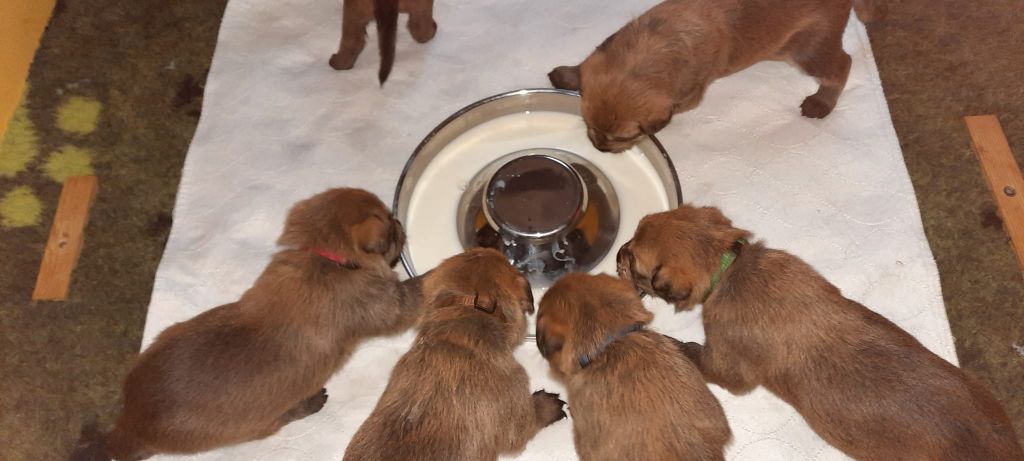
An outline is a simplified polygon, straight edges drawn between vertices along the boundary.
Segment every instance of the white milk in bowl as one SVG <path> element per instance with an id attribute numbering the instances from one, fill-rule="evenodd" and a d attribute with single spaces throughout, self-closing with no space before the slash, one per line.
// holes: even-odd
<path id="1" fill-rule="evenodd" d="M 669 210 L 669 202 L 665 186 L 653 166 L 638 149 L 633 148 L 619 154 L 603 153 L 593 147 L 587 136 L 586 127 L 581 116 L 559 112 L 534 111 L 502 116 L 479 125 L 460 135 L 439 152 L 422 173 L 412 193 L 405 222 L 409 255 L 413 267 L 418 274 L 425 273 L 447 258 L 463 251 L 457 232 L 458 206 L 463 193 L 471 179 L 488 164 L 509 153 L 530 149 L 542 148 L 559 149 L 580 155 L 592 163 L 606 175 L 615 191 L 619 204 L 619 230 L 609 253 L 589 272 L 615 274 L 615 253 L 633 234 L 640 219 L 645 215 Z M 544 289 L 534 288 L 534 296 L 537 301 L 542 297 Z"/>

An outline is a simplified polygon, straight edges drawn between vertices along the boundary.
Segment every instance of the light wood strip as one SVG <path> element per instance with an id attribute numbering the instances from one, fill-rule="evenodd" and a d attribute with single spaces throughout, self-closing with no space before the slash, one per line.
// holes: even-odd
<path id="1" fill-rule="evenodd" d="M 65 300 L 70 286 L 71 276 L 83 246 L 83 234 L 97 187 L 97 178 L 93 176 L 66 177 L 60 196 L 58 205 L 40 267 L 32 300 Z"/>
<path id="2" fill-rule="evenodd" d="M 1004 229 L 1011 239 L 1013 248 L 1017 256 L 1020 267 L 1024 272 L 1024 178 L 1011 150 L 997 117 L 993 115 L 965 116 L 965 121 L 971 136 L 975 152 L 981 164 L 986 181 L 994 196 L 1001 214 Z"/>

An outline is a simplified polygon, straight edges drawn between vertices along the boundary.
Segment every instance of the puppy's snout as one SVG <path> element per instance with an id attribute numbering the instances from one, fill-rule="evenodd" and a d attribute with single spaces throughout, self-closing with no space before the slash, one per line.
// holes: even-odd
<path id="1" fill-rule="evenodd" d="M 525 289 L 526 301 L 527 305 L 525 311 L 528 314 L 532 315 L 535 311 L 535 303 L 532 288 L 527 281 Z"/>
<path id="2" fill-rule="evenodd" d="M 400 257 L 401 251 L 405 241 L 405 231 L 400 221 L 393 217 L 391 217 L 388 227 L 387 234 L 387 249 L 386 254 L 391 257 L 390 263 L 393 265 L 397 263 Z"/>
<path id="3" fill-rule="evenodd" d="M 587 134 L 589 139 L 594 146 L 598 149 L 604 151 L 602 148 L 603 144 L 603 140 L 593 128 L 588 127 Z"/>
<path id="4" fill-rule="evenodd" d="M 405 235 L 404 228 L 400 221 L 393 217 L 392 217 L 390 222 L 389 237 L 391 242 L 397 247 L 401 247 L 404 243 L 404 239 Z"/>

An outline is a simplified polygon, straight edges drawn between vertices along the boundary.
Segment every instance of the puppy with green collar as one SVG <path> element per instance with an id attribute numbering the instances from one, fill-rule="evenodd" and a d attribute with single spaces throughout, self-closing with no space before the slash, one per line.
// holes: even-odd
<path id="1" fill-rule="evenodd" d="M 708 381 L 741 395 L 761 385 L 792 405 L 821 437 L 856 460 L 1024 460 L 1008 417 L 989 391 L 961 370 L 925 348 L 914 337 L 874 311 L 842 295 L 840 291 L 800 258 L 757 242 L 749 243 L 751 232 L 736 228 L 717 208 L 685 206 L 643 218 L 634 236 L 618 253 L 618 272 L 641 292 L 670 301 L 680 311 L 701 303 L 706 344 L 686 343 L 683 348 Z"/>

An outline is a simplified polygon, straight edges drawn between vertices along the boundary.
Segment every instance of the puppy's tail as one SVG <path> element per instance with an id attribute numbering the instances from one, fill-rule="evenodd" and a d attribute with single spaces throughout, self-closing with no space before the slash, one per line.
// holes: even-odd
<path id="1" fill-rule="evenodd" d="M 398 0 L 373 0 L 374 14 L 378 35 L 378 42 L 381 61 L 378 76 L 381 86 L 386 81 L 392 69 L 395 55 L 398 17 Z"/>
<path id="2" fill-rule="evenodd" d="M 856 15 L 861 22 L 868 23 L 881 20 L 885 18 L 888 12 L 888 6 L 885 0 L 853 0 L 853 8 Z"/>

